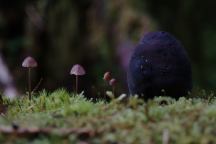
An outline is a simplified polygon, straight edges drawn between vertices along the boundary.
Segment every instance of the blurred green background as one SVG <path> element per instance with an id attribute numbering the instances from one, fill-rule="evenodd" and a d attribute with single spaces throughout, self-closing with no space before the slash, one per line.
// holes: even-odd
<path id="1" fill-rule="evenodd" d="M 33 56 L 38 61 L 39 66 L 34 73 L 33 85 L 36 85 L 40 78 L 44 78 L 39 89 L 45 88 L 51 90 L 61 87 L 64 87 L 70 90 L 74 89 L 74 77 L 69 75 L 72 65 L 78 63 L 84 66 L 87 72 L 81 79 L 80 88 L 90 95 L 99 95 L 107 86 L 103 79 L 103 73 L 110 70 L 113 76 L 118 82 L 119 93 L 123 92 L 127 92 L 126 75 L 127 64 L 131 53 L 134 47 L 144 33 L 159 30 L 168 31 L 179 39 L 185 47 L 191 60 L 193 71 L 194 86 L 209 89 L 214 89 L 216 85 L 216 19 L 214 18 L 216 7 L 211 0 L 165 0 L 161 1 L 157 0 L 61 0 L 0 0 L 0 52 L 10 71 L 14 78 L 15 84 L 21 93 L 26 90 L 26 71 L 21 66 L 22 60 L 29 55 Z"/>

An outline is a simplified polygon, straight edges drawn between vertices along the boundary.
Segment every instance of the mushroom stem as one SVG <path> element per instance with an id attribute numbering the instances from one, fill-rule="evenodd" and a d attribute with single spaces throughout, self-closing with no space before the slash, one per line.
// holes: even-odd
<path id="1" fill-rule="evenodd" d="M 115 86 L 112 86 L 112 90 L 114 96 L 115 94 Z"/>
<path id="2" fill-rule="evenodd" d="M 78 93 L 78 75 L 76 75 L 76 93 Z"/>
<path id="3" fill-rule="evenodd" d="M 28 90 L 29 100 L 31 100 L 31 68 L 28 68 Z"/>

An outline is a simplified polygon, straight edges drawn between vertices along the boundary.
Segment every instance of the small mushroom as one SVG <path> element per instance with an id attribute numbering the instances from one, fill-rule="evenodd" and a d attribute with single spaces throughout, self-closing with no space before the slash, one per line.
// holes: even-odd
<path id="1" fill-rule="evenodd" d="M 114 94 L 115 86 L 117 82 L 115 78 L 113 78 L 109 81 L 109 85 L 112 86 L 113 92 Z"/>
<path id="2" fill-rule="evenodd" d="M 109 81 L 109 85 L 111 86 L 115 86 L 116 82 L 116 80 L 117 79 L 113 78 Z"/>
<path id="3" fill-rule="evenodd" d="M 23 67 L 28 69 L 28 92 L 29 98 L 31 101 L 31 69 L 38 66 L 37 62 L 36 61 L 33 57 L 28 56 L 28 57 L 25 58 L 22 64 L 22 68 Z"/>
<path id="4" fill-rule="evenodd" d="M 104 75 L 103 79 L 108 82 L 111 80 L 111 73 L 110 72 L 106 72 Z"/>
<path id="5" fill-rule="evenodd" d="M 78 76 L 81 76 L 86 74 L 85 70 L 84 69 L 81 65 L 77 64 L 75 64 L 72 68 L 70 72 L 71 75 L 75 75 L 76 77 L 76 94 L 78 91 Z"/>

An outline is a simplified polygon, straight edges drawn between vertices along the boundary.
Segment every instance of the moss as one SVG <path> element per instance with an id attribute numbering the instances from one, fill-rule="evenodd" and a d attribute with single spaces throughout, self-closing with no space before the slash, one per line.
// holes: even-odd
<path id="1" fill-rule="evenodd" d="M 184 144 L 185 143 L 216 143 L 215 137 L 216 133 L 216 100 L 211 92 L 211 99 L 208 99 L 207 92 L 203 98 L 193 96 L 189 98 L 181 97 L 180 99 L 176 100 L 169 97 L 158 97 L 145 103 L 144 101 L 135 97 L 132 97 L 125 101 L 121 101 L 118 99 L 114 99 L 109 102 L 101 101 L 94 102 L 85 98 L 83 94 L 78 95 L 71 93 L 69 93 L 62 88 L 51 93 L 45 91 L 45 90 L 34 95 L 32 102 L 25 96 L 22 97 L 14 101 L 10 101 L 4 98 L 4 104 L 8 105 L 7 113 L 0 117 L 0 126 L 11 127 L 12 123 L 16 124 L 21 128 L 51 128 L 48 134 L 36 136 L 30 138 L 26 135 L 19 137 L 9 135 L 6 136 L 0 133 L 0 144 L 5 142 L 12 143 L 76 143 L 85 141 L 91 143 L 162 143 L 164 135 L 166 135 L 170 143 Z M 88 136 L 78 133 L 65 134 L 57 132 L 63 128 L 66 130 L 71 128 L 78 129 L 86 129 L 90 130 L 90 134 Z"/>

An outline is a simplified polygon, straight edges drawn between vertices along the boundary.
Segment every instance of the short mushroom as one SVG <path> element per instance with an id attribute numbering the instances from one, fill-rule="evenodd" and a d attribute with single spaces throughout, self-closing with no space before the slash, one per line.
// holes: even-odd
<path id="1" fill-rule="evenodd" d="M 75 75 L 76 77 L 76 94 L 78 91 L 78 76 L 81 76 L 86 74 L 85 70 L 84 69 L 81 65 L 77 64 L 75 64 L 72 68 L 70 72 L 71 75 Z"/>
<path id="2" fill-rule="evenodd" d="M 111 86 L 115 86 L 116 82 L 116 80 L 117 79 L 113 78 L 109 81 L 109 85 Z"/>
<path id="3" fill-rule="evenodd" d="M 115 90 L 115 86 L 117 82 L 115 78 L 113 78 L 109 81 L 109 85 L 112 86 L 113 94 Z"/>
<path id="4" fill-rule="evenodd" d="M 104 75 L 103 79 L 108 82 L 111 80 L 111 73 L 110 72 L 106 72 Z"/>
<path id="5" fill-rule="evenodd" d="M 28 92 L 29 98 L 31 101 L 31 69 L 38 66 L 37 62 L 36 61 L 33 57 L 28 56 L 28 57 L 25 58 L 22 64 L 22 68 L 23 67 L 28 69 Z"/>

